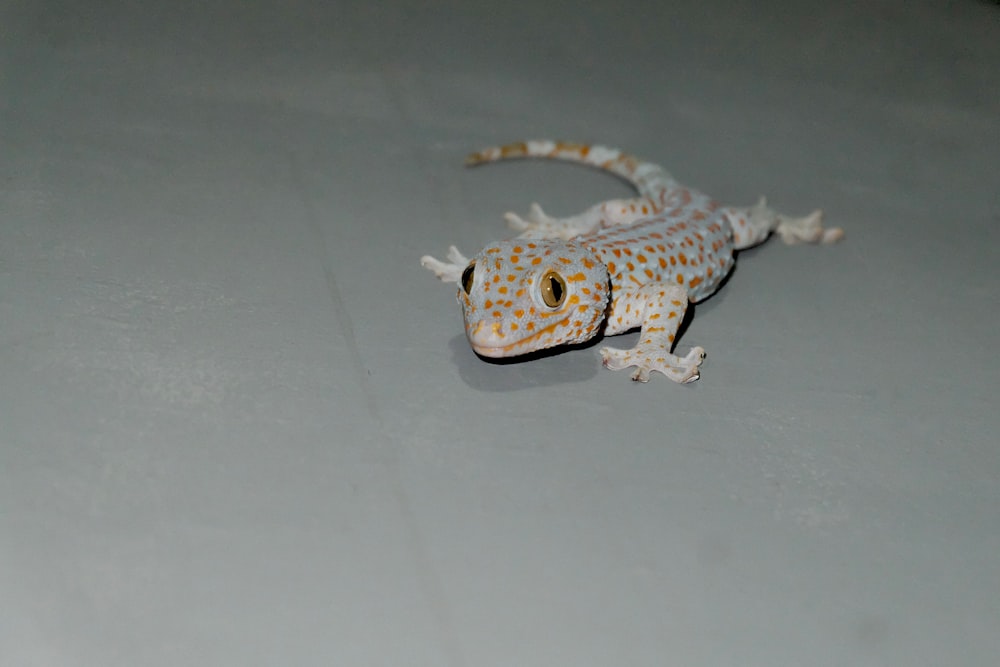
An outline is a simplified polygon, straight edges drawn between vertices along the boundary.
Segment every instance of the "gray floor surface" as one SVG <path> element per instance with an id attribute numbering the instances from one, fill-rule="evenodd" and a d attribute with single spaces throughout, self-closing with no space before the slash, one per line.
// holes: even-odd
<path id="1" fill-rule="evenodd" d="M 265 2 L 77 3 L 42 0 L 3 3 L 0 26 L 0 666 L 342 665 L 347 666 L 994 665 L 1000 655 L 1000 448 L 999 439 L 1000 6 L 989 2 L 807 2 L 491 3 Z M 657 375 L 647 386 L 601 368 L 596 346 L 518 364 L 494 366 L 475 357 L 464 339 L 453 290 L 419 267 L 418 258 L 456 244 L 468 252 L 507 233 L 500 215 L 540 200 L 554 214 L 569 214 L 629 190 L 609 175 L 565 165 L 524 161 L 463 171 L 466 152 L 500 142 L 541 136 L 611 144 L 663 164 L 682 180 L 728 203 L 749 204 L 761 193 L 792 214 L 820 207 L 848 236 L 834 247 L 787 247 L 777 242 L 744 253 L 726 289 L 699 307 L 679 346 L 703 345 L 709 353 L 700 382 L 680 387 Z"/>

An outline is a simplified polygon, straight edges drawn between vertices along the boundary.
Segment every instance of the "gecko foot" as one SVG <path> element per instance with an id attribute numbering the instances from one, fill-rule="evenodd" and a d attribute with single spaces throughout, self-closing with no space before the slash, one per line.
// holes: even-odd
<path id="1" fill-rule="evenodd" d="M 523 219 L 515 213 L 511 212 L 506 213 L 505 217 L 511 229 L 518 231 L 525 231 L 529 229 L 541 225 L 556 223 L 557 219 L 550 216 L 545 213 L 540 205 L 537 202 L 530 205 L 527 219 Z"/>
<path id="2" fill-rule="evenodd" d="M 823 212 L 817 209 L 807 216 L 795 218 L 781 214 L 777 214 L 777 223 L 775 230 L 785 244 L 792 245 L 802 242 L 807 243 L 820 243 L 827 244 L 839 241 L 845 235 L 841 228 L 824 228 L 822 224 L 823 218 Z M 757 206 L 766 208 L 766 202 L 763 198 Z"/>
<path id="3" fill-rule="evenodd" d="M 510 229 L 520 232 L 518 238 L 562 238 L 559 230 L 565 226 L 560 220 L 547 215 L 538 203 L 531 203 L 526 219 L 513 212 L 507 212 L 504 217 Z"/>
<path id="4" fill-rule="evenodd" d="M 702 347 L 694 347 L 684 358 L 667 353 L 662 345 L 640 343 L 630 350 L 606 347 L 600 350 L 604 367 L 613 370 L 619 370 L 633 366 L 637 367 L 632 376 L 633 381 L 649 382 L 651 370 L 661 372 L 673 381 L 684 384 L 698 380 L 700 376 L 699 367 L 706 356 Z"/>
<path id="5" fill-rule="evenodd" d="M 442 262 L 431 256 L 427 255 L 423 256 L 420 261 L 422 266 L 433 272 L 438 278 L 444 282 L 451 282 L 458 283 L 461 279 L 462 273 L 469 264 L 469 260 L 458 250 L 456 246 L 450 246 L 447 254 L 447 258 L 451 263 Z"/>
<path id="6" fill-rule="evenodd" d="M 538 203 L 533 203 L 529 208 L 527 219 L 521 217 L 515 213 L 509 212 L 504 216 L 510 228 L 519 232 L 518 238 L 533 239 L 559 239 L 568 240 L 585 233 L 592 231 L 593 226 L 583 216 L 573 216 L 565 218 L 555 218 L 546 214 Z"/>

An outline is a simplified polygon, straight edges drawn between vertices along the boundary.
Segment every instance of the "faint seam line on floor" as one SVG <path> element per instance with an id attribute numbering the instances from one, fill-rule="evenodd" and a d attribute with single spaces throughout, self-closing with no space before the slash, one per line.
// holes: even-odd
<path id="1" fill-rule="evenodd" d="M 419 166 L 421 173 L 425 176 L 426 192 L 437 210 L 441 220 L 455 219 L 453 215 L 449 215 L 449 202 L 461 200 L 458 196 L 448 196 L 446 187 L 437 176 L 434 167 L 433 151 L 429 150 L 426 142 L 411 143 L 401 146 L 405 149 L 409 147 L 408 153 L 415 165 Z M 401 122 L 406 131 L 406 136 L 419 136 L 420 125 L 414 121 L 414 116 L 406 102 L 405 95 L 401 92 L 402 86 L 401 82 L 409 70 L 405 66 L 389 65 L 382 69 L 382 78 L 387 91 L 387 95 Z M 417 86 L 418 91 L 426 91 L 425 87 Z M 467 215 L 458 215 L 459 219 L 466 219 Z M 460 187 L 454 184 L 453 188 L 460 191 Z"/>
<path id="2" fill-rule="evenodd" d="M 451 667 L 461 667 L 466 664 L 454 635 L 453 625 L 439 577 L 431 565 L 408 497 L 404 489 L 399 468 L 399 459 L 392 439 L 386 435 L 380 411 L 371 386 L 367 370 L 362 363 L 356 337 L 350 316 L 344 303 L 330 263 L 326 238 L 306 189 L 297 159 L 292 153 L 288 157 L 291 184 L 303 207 L 307 223 L 315 238 L 314 246 L 318 251 L 332 309 L 337 321 L 341 323 L 341 334 L 346 343 L 357 385 L 361 388 L 368 414 L 376 426 L 378 455 L 389 478 L 392 494 L 407 533 L 405 537 L 411 553 L 422 593 L 432 610 L 438 629 L 442 648 Z"/>

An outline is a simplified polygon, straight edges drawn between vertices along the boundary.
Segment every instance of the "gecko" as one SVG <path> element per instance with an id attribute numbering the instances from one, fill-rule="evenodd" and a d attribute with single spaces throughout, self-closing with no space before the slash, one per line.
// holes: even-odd
<path id="1" fill-rule="evenodd" d="M 765 197 L 749 207 L 724 206 L 699 191 L 679 184 L 663 167 L 610 147 L 545 140 L 531 140 L 488 148 L 467 156 L 467 167 L 515 158 L 544 158 L 590 165 L 622 178 L 636 190 L 638 197 L 603 201 L 572 217 L 552 218 L 535 202 L 525 218 L 511 212 L 504 215 L 511 229 L 519 233 L 515 238 L 487 245 L 470 259 L 451 245 L 444 261 L 423 255 L 420 263 L 443 281 L 456 283 L 467 337 L 475 353 L 486 358 L 514 357 L 558 346 L 583 343 L 599 335 L 610 336 L 639 328 L 639 340 L 632 349 L 600 348 L 603 365 L 612 371 L 635 367 L 632 380 L 647 383 L 653 370 L 681 384 L 699 380 L 705 349 L 695 346 L 684 357 L 673 354 L 677 333 L 690 303 L 700 302 L 717 291 L 733 269 L 737 251 L 755 246 L 775 233 L 787 244 L 836 242 L 845 235 L 841 229 L 824 227 L 820 209 L 802 217 L 789 217 L 769 208 Z"/>

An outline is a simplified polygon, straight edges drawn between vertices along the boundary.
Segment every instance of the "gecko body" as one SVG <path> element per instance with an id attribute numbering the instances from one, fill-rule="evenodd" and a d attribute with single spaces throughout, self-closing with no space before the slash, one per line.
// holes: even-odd
<path id="1" fill-rule="evenodd" d="M 445 263 L 427 255 L 420 262 L 444 281 L 457 283 L 467 337 L 477 354 L 492 358 L 517 356 L 565 344 L 582 343 L 599 334 L 612 335 L 640 328 L 640 341 L 632 349 L 601 348 L 603 364 L 613 370 L 636 367 L 632 379 L 645 382 L 655 370 L 682 384 L 698 379 L 705 350 L 696 346 L 683 358 L 672 353 L 678 328 L 689 303 L 701 301 L 715 292 L 735 265 L 734 252 L 758 244 L 776 231 L 786 243 L 835 241 L 842 237 L 841 229 L 823 228 L 820 210 L 801 218 L 790 218 L 768 208 L 763 198 L 754 207 L 725 207 L 698 191 L 681 185 L 661 167 L 608 147 L 548 141 L 530 141 L 489 148 L 469 156 L 466 164 L 473 165 L 513 158 L 536 157 L 578 162 L 606 170 L 628 181 L 638 191 L 638 198 L 604 201 L 576 216 L 552 218 L 534 203 L 526 219 L 509 212 L 506 217 L 511 227 L 521 233 L 517 238 L 488 245 L 470 260 L 452 245 Z"/>

